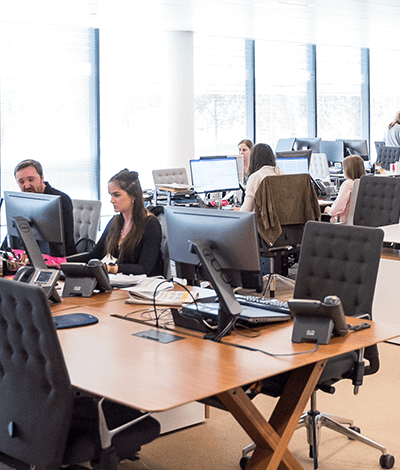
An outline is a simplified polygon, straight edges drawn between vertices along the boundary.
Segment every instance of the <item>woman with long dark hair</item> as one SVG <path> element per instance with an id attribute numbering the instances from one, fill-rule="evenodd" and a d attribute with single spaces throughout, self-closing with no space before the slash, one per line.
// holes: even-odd
<path id="1" fill-rule="evenodd" d="M 247 185 L 245 198 L 240 210 L 243 211 L 253 211 L 255 203 L 255 194 L 262 180 L 267 176 L 280 175 L 284 174 L 276 165 L 275 154 L 269 145 L 262 143 L 253 146 L 250 153 L 249 176 Z"/>
<path id="2" fill-rule="evenodd" d="M 111 219 L 98 242 L 90 253 L 75 256 L 70 261 L 87 262 L 92 259 L 104 259 L 109 273 L 115 274 L 119 272 L 126 274 L 145 274 L 151 276 L 162 275 L 161 238 L 162 238 L 161 227 L 157 218 L 147 210 L 144 204 L 141 187 L 137 172 L 124 169 L 112 177 L 108 183 L 108 189 L 114 209 L 118 214 Z"/>

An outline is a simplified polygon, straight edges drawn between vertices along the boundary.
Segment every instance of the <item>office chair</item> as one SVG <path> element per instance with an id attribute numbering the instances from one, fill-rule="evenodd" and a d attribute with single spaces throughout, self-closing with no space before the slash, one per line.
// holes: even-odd
<path id="1" fill-rule="evenodd" d="M 101 206 L 101 201 L 97 200 L 84 200 L 72 199 L 73 208 L 74 228 L 74 237 L 78 253 L 88 252 L 92 250 L 97 240 L 97 233 L 99 229 Z"/>
<path id="2" fill-rule="evenodd" d="M 378 149 L 381 147 L 385 146 L 387 144 L 383 141 L 375 141 L 374 143 L 375 145 L 376 155 L 378 155 Z"/>
<path id="3" fill-rule="evenodd" d="M 0 411 L 0 459 L 12 466 L 36 468 L 43 470 L 59 470 L 62 465 L 76 465 L 88 462 L 99 466 L 104 470 L 117 470 L 117 462 L 122 459 L 136 459 L 141 446 L 157 438 L 160 432 L 160 425 L 155 419 L 139 411 L 108 400 L 76 395 L 70 381 L 45 293 L 42 288 L 0 278 L 0 392 L 1 396 Z"/>
<path id="4" fill-rule="evenodd" d="M 391 164 L 396 162 L 400 160 L 400 147 L 379 146 L 377 150 L 377 157 L 376 162 L 381 164 L 381 167 L 386 170 L 390 170 Z"/>
<path id="5" fill-rule="evenodd" d="M 322 153 L 312 153 L 310 161 L 309 173 L 314 180 L 318 179 L 327 183 L 330 183 L 331 179 L 328 160 L 326 154 Z"/>
<path id="6" fill-rule="evenodd" d="M 341 300 L 346 315 L 357 317 L 370 316 L 381 252 L 383 233 L 381 229 L 340 224 L 332 224 L 310 221 L 305 226 L 293 298 L 322 300 L 329 295 L 337 295 Z M 381 451 L 380 464 L 383 468 L 392 468 L 394 464 L 394 457 L 386 453 L 386 448 L 360 434 L 359 428 L 353 426 L 352 420 L 324 413 L 317 410 L 317 390 L 334 393 L 334 383 L 347 378 L 353 382 L 355 394 L 362 384 L 363 376 L 376 373 L 379 368 L 379 358 L 377 345 L 339 356 L 329 360 L 320 378 L 318 385 L 311 398 L 311 409 L 302 415 L 298 427 L 307 427 L 307 439 L 310 446 L 310 456 L 314 461 L 314 469 L 318 469 L 318 452 L 321 427 L 325 426 L 348 437 L 373 447 Z M 281 394 L 290 374 L 282 374 L 263 381 L 261 393 L 276 397 Z M 240 465 L 244 468 L 247 462 L 247 454 L 252 447 L 247 447 Z M 368 365 L 364 365 L 364 358 L 368 361 Z M 355 331 L 347 334 L 357 334 Z"/>
<path id="7" fill-rule="evenodd" d="M 270 260 L 270 271 L 265 277 L 263 296 L 269 291 L 270 297 L 274 297 L 276 280 L 278 280 L 290 286 L 294 286 L 294 281 L 287 278 L 289 264 L 297 260 L 304 229 L 304 224 L 309 220 L 319 219 L 321 213 L 316 194 L 308 174 L 300 174 L 298 175 L 280 175 L 264 178 L 256 192 L 255 201 L 255 209 L 258 231 L 260 235 L 261 256 Z"/>
<path id="8" fill-rule="evenodd" d="M 163 184 L 170 184 L 175 183 L 188 185 L 189 183 L 186 170 L 185 168 L 174 168 L 170 169 L 153 170 L 152 173 L 155 186 L 156 187 Z"/>
<path id="9" fill-rule="evenodd" d="M 171 279 L 172 277 L 171 271 L 169 254 L 167 238 L 167 230 L 166 219 L 164 213 L 164 206 L 159 205 L 157 206 L 147 206 L 148 210 L 155 215 L 158 219 L 160 223 L 162 231 L 161 251 L 163 263 L 163 275 L 165 279 Z"/>
<path id="10" fill-rule="evenodd" d="M 358 193 L 354 210 L 353 224 L 362 226 L 377 227 L 398 223 L 400 214 L 400 179 L 395 177 L 381 177 L 368 175 L 360 178 Z"/>

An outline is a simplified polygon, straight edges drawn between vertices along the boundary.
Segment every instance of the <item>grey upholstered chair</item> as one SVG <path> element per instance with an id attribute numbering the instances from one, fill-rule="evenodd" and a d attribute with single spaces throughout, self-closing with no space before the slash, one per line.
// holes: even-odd
<path id="1" fill-rule="evenodd" d="M 165 184 L 170 184 L 175 183 L 188 185 L 189 183 L 186 170 L 185 168 L 171 168 L 173 169 L 168 169 L 154 170 L 152 171 L 154 183 L 156 188 L 160 185 Z"/>
<path id="2" fill-rule="evenodd" d="M 328 161 L 326 154 L 322 153 L 312 153 L 310 162 L 309 173 L 313 179 L 319 179 L 322 181 L 327 182 L 331 181 Z"/>
<path id="3" fill-rule="evenodd" d="M 16 468 L 29 466 L 43 470 L 59 470 L 62 465 L 75 465 L 91 461 L 97 468 L 117 470 L 118 461 L 124 459 L 136 460 L 141 446 L 157 438 L 160 432 L 160 425 L 155 419 L 139 411 L 108 400 L 100 400 L 87 396 L 77 397 L 72 388 L 45 293 L 40 287 L 0 278 L 0 362 L 1 366 L 0 383 L 0 460 Z M 114 429 L 127 423 L 128 427 L 115 432 L 113 437 Z M 98 418 L 105 414 L 106 424 Z"/>
<path id="4" fill-rule="evenodd" d="M 400 147 L 379 146 L 377 150 L 377 158 L 376 162 L 381 164 L 381 167 L 386 170 L 390 170 L 390 165 L 400 160 Z"/>
<path id="5" fill-rule="evenodd" d="M 361 177 L 359 185 L 358 193 L 353 216 L 353 224 L 362 226 L 377 227 L 398 223 L 400 214 L 400 178 L 392 177 L 368 176 Z"/>
<path id="6" fill-rule="evenodd" d="M 341 299 L 346 316 L 362 317 L 371 314 L 374 293 L 381 252 L 383 233 L 382 229 L 310 221 L 306 223 L 302 243 L 293 298 L 318 300 L 323 301 L 326 296 L 335 295 Z M 363 350 L 345 354 L 329 360 L 320 378 L 318 385 L 311 398 L 311 410 L 303 415 L 297 427 L 306 426 L 308 442 L 310 447 L 310 456 L 314 461 L 314 468 L 318 469 L 318 443 L 321 426 L 325 426 L 350 438 L 361 442 L 381 451 L 380 464 L 383 468 L 392 468 L 394 464 L 394 457 L 386 453 L 386 448 L 360 434 L 360 429 L 353 426 L 352 420 L 341 418 L 317 411 L 316 399 L 318 390 L 334 393 L 334 383 L 344 379 L 351 380 L 354 386 L 354 393 L 357 393 L 365 375 L 371 375 L 379 370 L 379 358 L 377 346 L 371 346 Z M 287 373 L 263 381 L 261 393 L 276 397 L 280 395 L 289 377 Z M 241 464 L 245 467 L 249 447 L 245 449 Z M 347 334 L 357 334 L 357 332 L 351 332 Z M 364 358 L 368 363 L 364 365 Z"/>
<path id="7" fill-rule="evenodd" d="M 74 228 L 74 237 L 78 253 L 89 251 L 91 250 L 96 242 L 99 228 L 101 208 L 101 201 L 97 200 L 83 200 L 73 199 L 72 202 L 73 206 Z"/>

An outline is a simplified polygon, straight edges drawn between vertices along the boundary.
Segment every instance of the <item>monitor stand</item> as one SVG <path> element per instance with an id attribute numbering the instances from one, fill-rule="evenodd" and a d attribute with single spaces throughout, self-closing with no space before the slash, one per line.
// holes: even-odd
<path id="1" fill-rule="evenodd" d="M 31 227 L 28 220 L 23 217 L 17 216 L 12 219 L 15 226 L 21 238 L 28 256 L 29 261 L 34 270 L 38 271 L 50 271 L 44 260 L 41 252 L 37 242 L 32 232 Z M 55 284 L 51 289 L 47 290 L 47 295 L 48 299 L 54 302 L 61 302 L 61 300 L 58 293 L 55 289 Z"/>
<path id="2" fill-rule="evenodd" d="M 215 257 L 214 253 L 207 243 L 200 239 L 190 240 L 191 246 L 190 250 L 198 256 L 206 275 L 207 280 L 211 282 L 213 288 L 217 294 L 219 303 L 218 320 L 218 328 L 216 336 L 209 339 L 220 339 L 224 336 L 229 335 L 231 331 L 232 323 L 233 318 L 242 312 L 242 308 L 234 295 L 233 291 L 226 274 Z"/>

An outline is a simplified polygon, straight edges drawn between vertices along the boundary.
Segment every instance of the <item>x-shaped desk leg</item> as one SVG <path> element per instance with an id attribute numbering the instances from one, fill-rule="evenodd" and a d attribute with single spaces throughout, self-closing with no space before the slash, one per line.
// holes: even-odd
<path id="1" fill-rule="evenodd" d="M 250 437 L 257 446 L 246 467 L 246 470 L 305 470 L 288 449 L 288 445 L 293 434 L 297 427 L 300 418 L 314 390 L 326 364 L 326 360 L 296 369 L 292 372 L 287 384 L 268 421 L 264 418 L 241 387 L 219 394 L 218 397 Z"/>

